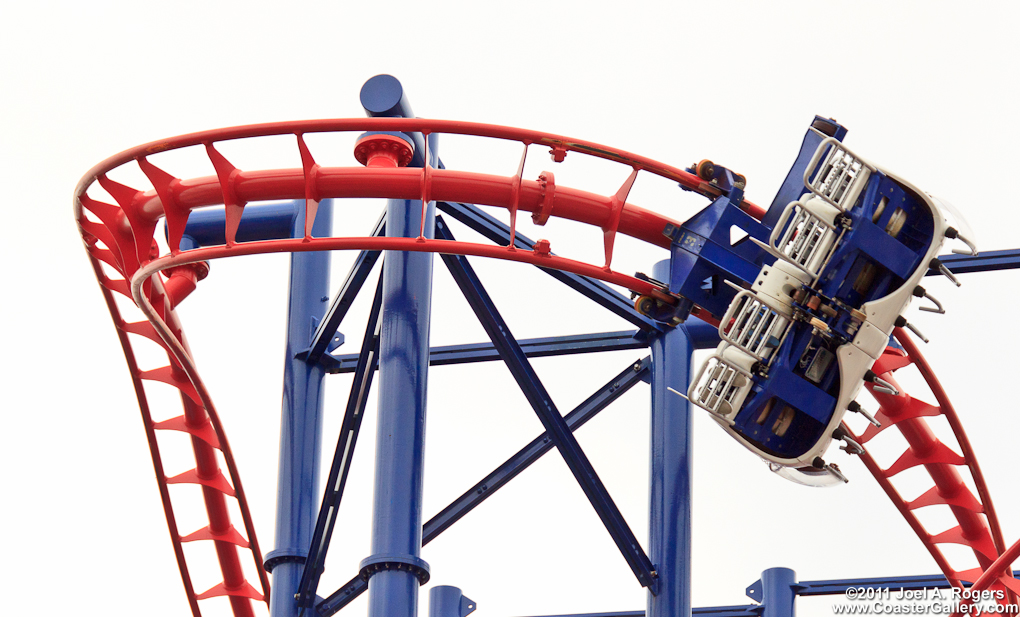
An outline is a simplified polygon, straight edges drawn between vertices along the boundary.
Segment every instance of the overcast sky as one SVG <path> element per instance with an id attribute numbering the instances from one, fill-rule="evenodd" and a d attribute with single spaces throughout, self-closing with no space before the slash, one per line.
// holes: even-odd
<path id="1" fill-rule="evenodd" d="M 747 176 L 749 200 L 769 205 L 814 114 L 834 117 L 849 128 L 848 147 L 961 209 L 985 250 L 1015 248 L 1020 212 L 1015 199 L 1018 11 L 1008 3 L 878 2 L 677 2 L 614 4 L 598 2 L 432 3 L 102 2 L 5 3 L 0 10 L 0 111 L 6 277 L 2 315 L 4 418 L 0 450 L 4 472 L 2 599 L 4 613 L 43 612 L 184 615 L 188 610 L 167 533 L 143 431 L 122 352 L 74 224 L 70 199 L 79 177 L 107 156 L 151 140 L 211 128 L 283 120 L 363 116 L 357 95 L 366 79 L 383 72 L 400 78 L 419 117 L 467 120 L 535 129 L 603 143 L 681 167 L 708 157 Z M 694 606 L 747 604 L 744 589 L 768 567 L 793 567 L 801 580 L 935 573 L 936 566 L 859 462 L 832 452 L 851 484 L 826 491 L 795 486 L 777 477 L 699 412 L 695 414 Z M 562 462 L 553 452 L 424 550 L 435 584 L 457 585 L 480 605 L 477 615 L 510 616 L 642 609 L 645 596 Z M 181 309 L 184 325 L 235 449 L 263 549 L 272 550 L 287 259 L 277 256 L 222 260 Z M 1016 273 L 966 275 L 960 290 L 940 280 L 925 284 L 947 307 L 947 315 L 907 314 L 933 341 L 923 348 L 963 418 L 997 504 L 1008 545 L 1020 537 L 1020 499 L 1014 489 L 1016 406 L 1012 396 Z M 430 517 L 542 430 L 503 366 L 438 367 L 430 373 L 425 515 Z M 647 538 L 648 387 L 640 385 L 577 434 L 639 539 Z M 526 266 L 474 261 L 518 338 L 626 329 L 627 324 Z M 348 580 L 369 550 L 374 421 L 368 413 L 320 595 Z M 637 351 L 534 362 L 564 413 L 643 353 Z M 432 344 L 484 341 L 483 334 L 437 260 Z M 554 170 L 559 184 L 611 195 L 630 170 L 573 158 L 556 167 L 543 152 L 532 151 L 525 176 Z M 441 154 L 447 167 L 513 175 L 520 151 L 480 140 L 442 138 Z M 667 184 L 639 179 L 630 201 L 683 220 L 707 203 Z M 526 219 L 523 233 L 551 239 L 557 252 L 598 262 L 602 233 L 577 226 L 532 227 Z M 336 234 L 366 234 L 382 204 L 361 202 L 337 207 Z M 331 453 L 350 379 L 329 377 L 324 450 Z M 240 168 L 297 159 L 290 140 L 284 153 L 262 143 L 230 150 Z M 623 241 L 617 251 L 622 271 L 647 270 L 667 252 Z M 343 328 L 350 354 L 360 340 L 368 299 L 363 298 Z M 351 254 L 334 258 L 334 287 L 345 273 Z M 804 613 L 826 614 L 828 601 L 803 601 Z M 939 513 L 925 513 L 933 532 L 950 526 Z M 910 498 L 926 488 L 907 477 L 903 490 Z M 183 513 L 182 532 L 201 526 L 198 517 Z M 196 588 L 217 582 L 200 569 Z M 346 610 L 363 615 L 364 600 Z M 208 615 L 227 606 L 210 602 Z"/>

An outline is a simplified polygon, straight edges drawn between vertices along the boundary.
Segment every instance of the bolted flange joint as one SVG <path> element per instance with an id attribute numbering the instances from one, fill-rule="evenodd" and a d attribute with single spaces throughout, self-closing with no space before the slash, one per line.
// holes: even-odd
<path id="1" fill-rule="evenodd" d="M 271 573 L 275 567 L 283 563 L 290 563 L 305 564 L 307 557 L 306 552 L 295 549 L 286 549 L 282 550 L 274 550 L 267 554 L 264 563 L 264 568 L 267 573 Z"/>
<path id="2" fill-rule="evenodd" d="M 430 566 L 422 559 L 406 554 L 383 554 L 369 557 L 361 561 L 359 576 L 366 582 L 375 574 L 382 571 L 393 570 L 408 571 L 416 576 L 421 586 L 430 580 Z"/>
<path id="3" fill-rule="evenodd" d="M 413 142 L 408 138 L 400 133 L 384 132 L 367 132 L 360 137 L 356 143 L 354 153 L 355 158 L 362 164 L 368 167 L 406 167 L 412 160 L 414 149 Z"/>

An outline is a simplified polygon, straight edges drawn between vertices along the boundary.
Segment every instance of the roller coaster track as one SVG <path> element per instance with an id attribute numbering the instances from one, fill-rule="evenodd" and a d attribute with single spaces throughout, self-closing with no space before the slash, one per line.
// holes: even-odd
<path id="1" fill-rule="evenodd" d="M 980 583 L 974 590 L 991 588 L 1001 590 L 1003 602 L 1015 603 L 1016 594 L 1020 592 L 1020 582 L 1014 579 L 1009 566 L 1020 550 L 1020 542 L 1006 551 L 997 515 L 974 451 L 952 404 L 931 368 L 914 343 L 902 328 L 897 328 L 893 335 L 903 349 L 889 346 L 871 370 L 894 386 L 899 394 L 893 395 L 876 390 L 874 384 L 865 384 L 880 405 L 876 418 L 881 426 L 870 425 L 859 436 L 850 431 L 851 436 L 866 448 L 860 456 L 862 461 L 937 563 L 951 585 L 963 590 L 966 581 Z M 880 434 L 895 428 L 909 444 L 890 466 L 882 469 L 865 445 Z M 890 479 L 909 469 L 921 466 L 926 471 L 931 481 L 928 489 L 913 500 L 905 500 Z M 937 404 L 932 405 L 905 392 L 893 377 L 893 372 L 912 365 L 918 369 Z M 946 506 L 957 521 L 957 525 L 937 533 L 930 532 L 917 517 L 916 510 L 931 506 Z M 940 545 L 957 544 L 971 549 L 980 567 L 962 569 L 951 565 Z M 959 453 L 935 436 L 928 418 L 944 417 L 953 431 Z M 963 467 L 969 473 L 977 494 L 970 490 L 960 472 Z"/>
<path id="2" fill-rule="evenodd" d="M 207 271 L 206 259 L 260 253 L 355 249 L 421 251 L 490 257 L 533 264 L 614 283 L 668 301 L 673 299 L 653 283 L 611 271 L 614 240 L 618 231 L 667 248 L 669 240 L 660 233 L 670 220 L 625 202 L 639 169 L 663 176 L 710 197 L 718 191 L 687 172 L 640 157 L 590 143 L 526 131 L 466 123 L 378 118 L 284 123 L 213 131 L 140 146 L 98 164 L 78 183 L 74 203 L 76 220 L 119 336 L 135 388 L 175 554 L 193 615 L 201 616 L 200 600 L 227 595 L 234 616 L 253 615 L 252 601 L 269 603 L 269 585 L 241 481 L 221 422 L 188 348 L 175 310 Z M 316 164 L 303 138 L 306 133 L 373 130 L 461 133 L 520 141 L 526 149 L 531 144 L 548 146 L 561 157 L 571 150 L 628 164 L 635 171 L 616 195 L 605 197 L 554 185 L 552 173 L 538 181 L 522 180 L 524 155 L 516 177 L 500 177 L 429 168 L 413 169 L 389 167 L 327 168 Z M 539 223 L 554 215 L 601 227 L 606 249 L 606 264 L 593 265 L 553 255 L 546 241 L 531 251 L 475 243 L 407 238 L 311 238 L 310 232 L 319 200 L 334 197 L 380 197 L 471 202 L 506 207 L 514 221 L 518 210 L 529 211 Z M 235 241 L 241 214 L 247 202 L 304 198 L 307 224 L 305 238 L 249 242 Z M 214 146 L 222 141 L 288 133 L 295 137 L 303 168 L 249 172 L 236 169 Z M 181 242 L 191 210 L 212 205 L 226 206 L 225 245 L 181 251 Z M 201 147 L 216 171 L 216 176 L 187 180 L 174 177 L 150 162 L 160 152 L 192 146 Z M 183 544 L 202 540 L 213 541 L 223 582 L 196 594 Z M 182 495 L 173 495 L 168 485 L 186 483 L 200 485 L 209 525 L 187 535 L 179 532 L 175 507 Z M 190 435 L 195 468 L 168 477 L 164 470 L 160 431 L 180 431 Z M 179 391 L 182 415 L 160 421 L 153 420 L 145 383 L 158 381 Z M 166 364 L 150 370 L 139 369 L 133 337 L 148 339 L 165 350 Z M 147 190 L 138 190 L 112 180 L 108 173 L 133 162 L 153 185 Z M 250 552 L 261 592 L 245 579 L 240 552 Z M 155 231 L 160 217 L 166 220 L 169 254 L 160 256 Z M 126 296 L 142 314 L 130 321 L 124 318 L 114 295 Z M 237 500 L 245 534 L 232 527 L 226 500 Z M 96 183 L 112 198 L 113 204 L 88 195 Z M 760 217 L 763 211 L 746 201 L 743 206 Z"/>
<path id="3" fill-rule="evenodd" d="M 196 367 L 175 310 L 207 272 L 207 260 L 260 253 L 335 250 L 395 250 L 478 256 L 521 262 L 601 280 L 671 303 L 676 299 L 654 283 L 611 270 L 615 237 L 619 232 L 667 249 L 671 243 L 661 230 L 678 222 L 626 202 L 638 172 L 657 174 L 712 199 L 720 191 L 686 171 L 601 145 L 532 131 L 462 122 L 391 118 L 276 123 L 209 131 L 138 146 L 98 164 L 78 183 L 74 200 L 75 217 L 122 345 L 138 401 L 171 539 L 192 613 L 201 616 L 200 601 L 226 595 L 235 617 L 253 615 L 253 602 L 269 602 L 270 589 L 247 502 L 222 422 Z M 940 404 L 932 407 L 905 394 L 894 396 L 873 393 L 882 406 L 878 416 L 883 428 L 866 430 L 858 439 L 863 445 L 881 432 L 896 426 L 911 446 L 889 469 L 881 469 L 865 449 L 862 459 L 955 587 L 971 580 L 1020 592 L 1007 567 L 1020 550 L 1020 543 L 1006 551 L 980 469 L 953 408 L 915 346 L 898 330 L 895 335 L 906 351 L 889 348 L 873 369 L 892 384 L 892 372 L 913 362 L 921 371 Z M 448 240 L 378 237 L 314 238 L 309 235 L 320 199 L 352 197 L 411 199 L 472 203 L 509 209 L 512 236 L 518 211 L 530 212 L 538 225 L 555 216 L 600 228 L 605 244 L 605 264 L 589 264 L 553 254 L 547 241 L 539 241 L 532 250 Z M 343 131 L 381 131 L 462 134 L 520 142 L 524 148 L 517 174 L 509 177 L 431 168 L 408 168 L 390 164 L 378 151 L 359 167 L 323 167 L 316 163 L 304 139 L 305 134 Z M 558 161 L 571 151 L 625 164 L 634 170 L 615 195 L 604 196 L 555 185 L 552 173 L 531 181 L 521 178 L 529 145 L 546 146 Z M 304 238 L 243 242 L 236 240 L 241 215 L 247 203 L 285 199 L 305 200 L 306 224 Z M 222 141 L 281 135 L 294 136 L 302 168 L 249 171 L 237 169 L 215 147 Z M 225 244 L 182 251 L 181 243 L 191 210 L 209 206 L 226 207 Z M 199 148 L 213 165 L 215 176 L 179 180 L 154 164 L 161 151 Z M 196 541 L 213 541 L 222 581 L 199 594 L 194 586 L 184 545 Z M 186 495 L 169 489 L 176 484 L 198 485 L 209 524 L 187 535 L 179 531 L 174 509 Z M 195 467 L 168 477 L 164 471 L 161 433 L 185 432 L 190 438 Z M 918 498 L 906 503 L 889 481 L 896 473 L 922 464 L 932 477 L 933 488 Z M 180 394 L 181 414 L 158 422 L 152 417 L 146 385 L 158 382 L 172 387 Z M 939 504 L 950 507 L 960 526 L 932 536 L 913 515 L 917 508 Z M 951 568 L 938 546 L 951 541 L 973 548 L 981 568 L 963 571 Z M 954 428 L 963 456 L 957 455 L 934 437 L 924 418 L 943 414 Z M 141 371 L 135 354 L 136 337 L 154 342 L 165 352 L 165 364 Z M 119 167 L 136 165 L 152 185 L 143 191 L 114 181 L 108 175 Z M 156 232 L 159 219 L 165 219 L 169 252 L 161 255 Z M 968 466 L 979 494 L 973 496 L 961 480 L 957 467 Z M 232 525 L 227 501 L 234 500 L 241 514 L 243 535 Z M 246 579 L 242 557 L 250 554 L 259 589 Z M 116 296 L 126 297 L 140 314 L 125 318 Z M 739 206 L 760 220 L 765 211 L 746 200 Z M 113 204 L 88 193 L 97 184 L 112 198 Z"/>

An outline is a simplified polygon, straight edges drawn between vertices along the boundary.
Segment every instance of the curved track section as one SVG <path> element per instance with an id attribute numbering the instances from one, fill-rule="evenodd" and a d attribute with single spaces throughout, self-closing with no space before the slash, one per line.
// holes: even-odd
<path id="1" fill-rule="evenodd" d="M 126 261 L 120 258 L 123 252 L 104 248 L 86 239 L 97 277 L 101 285 L 124 351 L 138 401 L 175 554 L 192 612 L 196 617 L 201 615 L 199 601 L 220 596 L 228 597 L 233 613 L 238 616 L 254 615 L 250 601 L 269 601 L 269 583 L 261 563 L 261 554 L 237 469 L 225 433 L 214 408 L 204 401 L 171 347 L 187 353 L 183 333 L 174 313 L 166 289 L 158 279 L 149 282 L 145 293 L 147 305 L 160 305 L 158 321 L 163 331 L 159 333 L 151 320 L 128 321 L 124 319 L 113 294 L 121 294 L 131 299 L 126 279 L 107 275 L 100 263 L 110 264 L 119 274 Z M 200 593 L 194 587 L 183 544 L 198 541 L 212 541 L 222 577 L 221 582 Z M 207 520 L 207 525 L 183 535 L 178 528 L 175 508 L 188 494 L 172 497 L 169 484 L 191 484 L 199 486 Z M 190 437 L 194 467 L 176 475 L 166 476 L 158 433 L 164 431 L 182 432 Z M 146 382 L 158 382 L 169 385 L 179 392 L 182 410 L 181 415 L 157 422 L 152 418 Z M 141 371 L 130 334 L 159 344 L 166 352 L 166 365 Z M 250 552 L 258 577 L 259 592 L 244 576 L 241 551 Z M 244 536 L 231 523 L 228 500 L 235 500 L 242 514 Z"/>
<path id="2" fill-rule="evenodd" d="M 1020 590 L 1020 584 L 1007 568 L 1020 550 L 1020 545 L 1006 551 L 997 516 L 977 459 L 956 412 L 930 366 L 902 328 L 897 328 L 893 333 L 902 350 L 889 346 L 872 370 L 900 392 L 896 396 L 876 391 L 871 384 L 866 384 L 881 407 L 875 416 L 881 427 L 870 426 L 860 435 L 850 435 L 863 446 L 882 432 L 896 428 L 909 445 L 890 466 L 883 469 L 866 449 L 861 455 L 862 460 L 935 560 L 952 586 L 963 589 L 965 581 L 981 581 L 982 585 L 1003 590 L 1010 603 Z M 913 500 L 905 500 L 890 480 L 899 473 L 920 466 L 930 475 L 931 487 Z M 914 364 L 925 381 L 936 404 L 931 405 L 906 393 L 893 377 L 895 371 Z M 933 534 L 919 520 L 915 511 L 928 506 L 947 506 L 958 523 L 955 527 Z M 939 546 L 955 543 L 971 549 L 979 565 L 976 569 L 955 567 Z M 937 438 L 927 419 L 942 416 L 949 422 L 957 444 L 945 444 Z M 967 486 L 961 473 L 962 468 L 970 474 L 977 494 Z"/>
<path id="3" fill-rule="evenodd" d="M 590 143 L 526 131 L 466 123 L 379 118 L 285 123 L 207 132 L 142 146 L 113 157 L 92 169 L 78 185 L 74 202 L 76 220 L 119 335 L 136 391 L 173 545 L 193 615 L 201 615 L 200 601 L 226 595 L 236 617 L 254 615 L 252 602 L 269 601 L 269 585 L 240 478 L 221 421 L 191 356 L 175 309 L 205 274 L 209 259 L 258 253 L 358 249 L 421 251 L 481 256 L 528 263 L 591 277 L 670 301 L 675 299 L 655 284 L 611 270 L 614 237 L 620 232 L 667 248 L 669 241 L 660 233 L 670 220 L 625 201 L 639 170 L 670 178 L 689 190 L 713 197 L 715 189 L 687 172 L 640 157 Z M 508 208 L 513 226 L 518 210 L 531 212 L 537 223 L 556 216 L 594 225 L 604 234 L 606 264 L 589 264 L 554 255 L 545 241 L 531 251 L 481 244 L 412 238 L 311 238 L 237 243 L 236 234 L 244 206 L 252 201 L 304 198 L 309 231 L 320 199 L 335 197 L 381 197 L 472 202 Z M 436 169 L 382 167 L 327 168 L 317 165 L 302 136 L 310 132 L 370 130 L 441 132 L 474 135 L 519 141 L 526 149 L 516 176 L 504 177 Z M 614 196 L 603 196 L 554 185 L 552 173 L 536 181 L 522 180 L 523 162 L 530 144 L 549 146 L 560 159 L 569 150 L 623 163 L 634 169 L 627 182 Z M 245 172 L 234 167 L 215 147 L 225 140 L 294 134 L 302 168 Z M 191 210 L 214 205 L 226 206 L 225 244 L 182 252 L 181 241 Z M 173 177 L 148 160 L 157 152 L 188 147 L 202 148 L 217 176 L 187 180 Z M 213 542 L 222 581 L 202 593 L 196 592 L 184 544 L 202 540 Z M 199 485 L 209 524 L 191 533 L 181 534 L 177 521 L 181 498 L 169 486 L 184 483 Z M 194 468 L 169 477 L 164 473 L 164 431 L 183 432 L 190 437 Z M 181 415 L 160 421 L 153 420 L 146 383 L 159 382 L 177 390 L 181 403 Z M 139 368 L 133 337 L 150 340 L 162 348 L 166 361 L 150 371 Z M 114 181 L 107 175 L 118 167 L 136 165 L 152 185 L 142 191 Z M 127 297 L 145 319 L 124 319 L 116 294 Z M 261 591 L 245 579 L 242 554 L 250 552 Z M 166 219 L 169 253 L 161 256 L 156 237 L 159 218 Z M 235 500 L 242 517 L 244 535 L 233 527 L 227 501 Z M 90 196 L 89 189 L 98 184 L 114 203 Z M 763 211 L 746 201 L 742 206 L 760 216 Z"/>
<path id="4" fill-rule="evenodd" d="M 207 259 L 260 253 L 357 249 L 437 252 L 517 261 L 587 276 L 672 302 L 676 298 L 654 283 L 611 270 L 615 237 L 619 232 L 667 249 L 663 228 L 677 222 L 626 202 L 638 172 L 657 174 L 711 199 L 720 191 L 688 172 L 632 154 L 588 142 L 524 130 L 462 122 L 391 118 L 283 122 L 210 131 L 147 144 L 114 156 L 93 168 L 79 183 L 73 200 L 76 220 L 122 344 L 139 403 L 171 537 L 193 615 L 201 615 L 200 600 L 227 595 L 235 617 L 253 615 L 253 602 L 269 602 L 269 585 L 240 478 L 220 419 L 196 368 L 175 310 L 205 274 Z M 959 420 L 929 366 L 900 329 L 895 334 L 906 351 L 889 348 L 873 370 L 891 384 L 893 371 L 913 363 L 919 368 L 939 404 L 934 407 L 903 393 L 897 396 L 873 393 L 881 405 L 881 429 L 870 428 L 855 439 L 865 444 L 879 433 L 896 426 L 910 446 L 892 466 L 882 470 L 866 450 L 862 459 L 955 587 L 968 581 L 1020 591 L 1006 568 L 1020 550 L 1020 543 L 1006 551 L 987 489 Z M 312 238 L 309 231 L 321 198 L 362 197 L 463 202 L 507 208 L 513 229 L 518 211 L 530 212 L 538 225 L 556 216 L 600 228 L 605 243 L 605 264 L 589 264 L 553 254 L 548 241 L 539 241 L 533 251 L 491 245 L 416 238 Z M 323 167 L 317 164 L 304 139 L 305 134 L 346 131 L 383 131 L 471 135 L 520 142 L 524 150 L 516 176 L 499 176 L 430 168 L 405 168 L 369 163 L 364 167 Z M 555 185 L 552 173 L 531 182 L 521 177 L 529 145 L 548 146 L 556 161 L 573 151 L 627 165 L 634 171 L 615 195 L 604 196 Z M 240 242 L 235 239 L 243 208 L 248 202 L 303 198 L 306 209 L 306 235 L 298 239 Z M 236 169 L 215 146 L 222 141 L 281 135 L 293 135 L 302 168 L 252 171 Z M 191 210 L 208 206 L 226 206 L 223 245 L 182 251 L 181 242 Z M 200 147 L 216 171 L 216 176 L 178 179 L 149 161 L 163 151 Z M 213 541 L 222 582 L 199 594 L 194 588 L 184 544 L 194 541 Z M 168 487 L 182 483 L 198 484 L 209 523 L 188 535 L 179 533 L 175 512 L 178 496 Z M 195 467 L 169 478 L 164 474 L 160 432 L 184 432 L 189 438 Z M 146 383 L 168 384 L 180 394 L 181 415 L 157 422 L 151 415 Z M 889 480 L 897 473 L 922 465 L 932 477 L 932 488 L 913 501 L 904 501 Z M 930 534 L 913 514 L 917 508 L 941 504 L 949 507 L 960 524 L 942 533 Z M 938 546 L 949 542 L 972 548 L 981 567 L 970 570 L 953 569 Z M 140 370 L 132 337 L 154 341 L 165 353 L 165 363 L 151 370 Z M 936 439 L 924 418 L 945 415 L 956 434 L 962 457 Z M 139 190 L 113 181 L 107 174 L 122 166 L 137 166 L 152 186 Z M 144 318 L 132 321 L 123 317 L 116 295 L 127 297 Z M 260 592 L 244 577 L 242 556 L 247 552 L 254 563 Z M 169 252 L 161 255 L 156 239 L 157 223 L 165 217 Z M 231 524 L 228 502 L 234 499 L 242 516 L 244 535 Z M 957 469 L 968 467 L 979 494 L 969 491 Z M 112 198 L 113 204 L 89 195 L 89 189 L 98 184 Z M 740 207 L 760 219 L 765 211 L 746 200 Z"/>

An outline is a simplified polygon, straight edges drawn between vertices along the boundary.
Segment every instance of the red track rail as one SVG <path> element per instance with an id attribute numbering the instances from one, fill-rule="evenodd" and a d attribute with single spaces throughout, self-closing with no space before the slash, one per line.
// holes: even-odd
<path id="1" fill-rule="evenodd" d="M 413 119 L 374 118 L 279 123 L 208 131 L 148 144 L 123 152 L 94 167 L 79 183 L 74 198 L 75 217 L 121 340 L 136 391 L 174 549 L 193 614 L 200 616 L 199 600 L 220 595 L 229 596 L 234 616 L 252 615 L 252 600 L 268 602 L 269 586 L 241 482 L 220 419 L 190 355 L 174 309 L 194 288 L 205 260 L 256 253 L 359 249 L 441 252 L 511 260 L 584 275 L 668 300 L 673 298 L 653 284 L 611 270 L 615 234 L 622 233 L 661 247 L 670 246 L 662 228 L 678 222 L 625 202 L 638 171 L 659 175 L 711 198 L 720 192 L 690 173 L 640 156 L 587 142 L 530 131 L 470 123 Z M 863 461 L 955 587 L 967 579 L 1020 592 L 1007 567 L 1020 551 L 1020 543 L 1005 551 L 995 513 L 974 454 L 955 413 L 929 366 L 900 329 L 895 334 L 907 352 L 889 348 L 873 370 L 893 384 L 892 372 L 912 363 L 918 367 L 940 405 L 933 407 L 904 394 L 894 397 L 879 393 L 881 429 L 870 428 L 856 439 L 864 445 L 880 432 L 895 426 L 911 445 L 891 467 L 882 470 L 866 450 Z M 378 197 L 466 202 L 508 208 L 514 226 L 518 209 L 528 211 L 540 225 L 552 215 L 601 228 L 605 240 L 606 264 L 599 266 L 551 254 L 548 242 L 539 242 L 534 251 L 471 243 L 407 238 L 310 238 L 239 243 L 234 241 L 241 213 L 248 202 L 287 199 L 305 199 L 309 230 L 319 200 L 337 197 Z M 558 155 L 573 151 L 629 165 L 634 172 L 615 195 L 605 196 L 554 185 L 551 173 L 534 182 L 522 179 L 523 157 L 516 175 L 507 177 L 447 170 L 375 167 L 327 168 L 317 165 L 303 138 L 304 134 L 339 131 L 386 131 L 463 134 L 517 141 L 526 146 L 547 145 Z M 302 168 L 250 171 L 238 170 L 214 147 L 217 143 L 234 139 L 294 134 Z M 181 252 L 180 243 L 191 209 L 215 205 L 226 206 L 226 244 Z M 218 175 L 211 177 L 178 180 L 146 159 L 155 153 L 189 147 L 203 147 Z M 169 483 L 199 483 L 210 524 L 184 537 L 178 531 Z M 223 581 L 202 594 L 195 594 L 182 542 L 213 540 Z M 193 470 L 171 478 L 165 477 L 157 432 L 167 430 L 189 433 L 196 463 Z M 143 382 L 160 380 L 181 392 L 182 415 L 158 424 L 152 420 Z M 922 464 L 932 477 L 933 487 L 917 499 L 906 503 L 889 481 L 896 473 Z M 148 338 L 164 348 L 168 364 L 152 371 L 139 371 L 129 334 Z M 960 525 L 933 536 L 913 514 L 918 507 L 948 505 Z M 952 568 L 937 545 L 957 542 L 973 549 L 981 568 L 962 571 Z M 924 418 L 943 414 L 954 429 L 963 456 L 956 455 L 934 437 Z M 109 180 L 108 171 L 134 162 L 151 182 L 151 187 L 141 191 Z M 114 299 L 116 292 L 130 299 L 148 321 L 125 322 Z M 244 579 L 239 553 L 247 549 L 256 563 L 261 594 Z M 159 257 L 155 236 L 158 220 L 165 217 L 171 253 Z M 245 537 L 231 526 L 226 500 L 236 498 L 242 514 Z M 117 203 L 105 203 L 89 197 L 88 190 L 97 181 Z M 967 466 L 979 491 L 976 497 L 968 490 L 956 468 Z M 765 211 L 747 201 L 740 206 L 759 219 Z M 220 468 L 216 451 L 222 453 L 227 475 Z"/>
<path id="2" fill-rule="evenodd" d="M 975 454 L 955 410 L 931 368 L 904 330 L 898 327 L 893 334 L 903 349 L 888 347 L 872 370 L 900 391 L 897 397 L 875 391 L 871 383 L 866 385 L 882 407 L 875 416 L 882 427 L 869 426 L 860 436 L 850 435 L 863 446 L 884 431 L 896 428 L 907 441 L 908 447 L 889 468 L 882 469 L 867 450 L 861 456 L 862 460 L 935 560 L 952 586 L 963 589 L 965 581 L 975 581 L 984 576 L 982 583 L 1005 591 L 1004 601 L 1015 602 L 1014 592 L 1020 592 L 1020 585 L 1006 568 L 1012 560 L 998 559 L 1005 551 L 1001 530 L 989 492 Z M 889 480 L 900 472 L 922 465 L 932 479 L 931 488 L 915 499 L 906 501 Z M 906 393 L 893 377 L 893 372 L 912 364 L 918 369 L 938 404 L 933 406 Z M 939 533 L 930 533 L 914 514 L 918 508 L 939 505 L 949 507 L 958 525 Z M 952 567 L 939 545 L 958 544 L 971 548 L 979 564 L 978 568 L 963 569 Z M 926 418 L 944 416 L 954 432 L 960 455 L 935 436 Z M 966 485 L 960 471 L 961 466 L 967 469 L 977 490 L 977 496 Z M 1009 550 L 1015 555 L 1020 545 Z"/>
<path id="3" fill-rule="evenodd" d="M 677 222 L 625 202 L 630 187 L 639 170 L 663 176 L 711 198 L 719 191 L 685 171 L 595 144 L 527 131 L 467 123 L 397 119 L 370 119 L 296 122 L 210 131 L 141 146 L 106 160 L 83 177 L 76 190 L 74 205 L 77 222 L 118 332 L 135 387 L 176 557 L 193 614 L 199 616 L 201 599 L 227 595 L 236 617 L 253 615 L 251 600 L 268 602 L 269 586 L 241 482 L 223 426 L 187 347 L 174 308 L 194 289 L 206 259 L 259 253 L 356 249 L 444 252 L 518 261 L 588 276 L 670 301 L 674 298 L 654 284 L 610 270 L 615 235 L 620 232 L 666 248 L 670 242 L 661 233 L 666 224 Z M 248 202 L 284 199 L 305 199 L 309 230 L 319 200 L 336 197 L 379 197 L 470 202 L 508 208 L 513 226 L 518 210 L 528 211 L 542 224 L 552 215 L 600 227 L 605 239 L 606 263 L 600 266 L 552 255 L 547 242 L 540 242 L 533 251 L 479 244 L 407 238 L 315 238 L 239 243 L 234 241 L 241 213 Z M 634 170 L 617 195 L 603 196 L 554 185 L 552 173 L 536 181 L 522 180 L 523 159 L 516 176 L 506 177 L 435 169 L 359 168 L 325 168 L 316 164 L 302 136 L 308 132 L 371 130 L 459 133 L 519 141 L 524 145 L 546 145 L 560 153 L 574 151 L 627 164 Z M 236 169 L 214 146 L 225 140 L 283 134 L 294 134 L 303 166 L 299 169 L 245 171 Z M 181 252 L 180 243 L 191 209 L 224 204 L 227 212 L 226 244 Z M 155 166 L 146 158 L 158 152 L 192 146 L 202 147 L 218 174 L 213 177 L 179 180 Z M 209 524 L 192 534 L 179 533 L 169 484 L 200 484 Z M 214 541 L 222 582 L 202 593 L 195 592 L 182 543 L 200 540 Z M 172 478 L 164 474 L 158 431 L 182 431 L 190 435 L 195 467 Z M 162 422 L 153 421 L 144 385 L 145 381 L 159 381 L 178 389 L 182 404 L 182 415 Z M 166 351 L 167 365 L 150 371 L 139 370 L 130 335 L 142 336 L 160 345 Z M 140 190 L 112 181 L 107 173 L 134 162 L 151 182 L 151 188 Z M 240 551 L 249 550 L 258 572 L 261 594 L 244 578 Z M 113 295 L 129 297 L 147 321 L 125 321 Z M 155 236 L 159 219 L 165 217 L 171 254 L 159 256 Z M 233 529 L 226 500 L 236 498 L 242 514 L 245 535 Z M 114 204 L 95 199 L 87 193 L 95 181 L 113 198 Z M 760 217 L 764 211 L 745 201 L 743 207 Z M 226 475 L 220 467 L 217 451 L 222 454 Z"/>
<path id="4" fill-rule="evenodd" d="M 139 368 L 129 334 L 142 336 L 169 350 L 168 344 L 148 321 L 127 322 L 122 316 L 112 294 L 119 293 L 131 298 L 125 280 L 108 277 L 98 263 L 112 257 L 93 245 L 89 252 L 94 254 L 93 265 L 118 332 L 136 392 L 170 534 L 190 606 L 194 615 L 202 615 L 197 601 L 219 596 L 228 596 L 234 615 L 254 615 L 250 601 L 269 600 L 269 583 L 261 563 L 261 554 L 236 466 L 222 427 L 213 407 L 197 404 L 196 394 L 180 363 L 168 352 L 168 365 L 144 372 Z M 201 540 L 213 541 L 223 578 L 222 582 L 201 593 L 196 593 L 186 561 L 183 543 Z M 196 484 L 200 486 L 209 524 L 189 534 L 181 534 L 177 525 L 169 484 Z M 169 478 L 164 472 L 157 431 L 179 431 L 190 435 L 195 461 L 195 468 Z M 182 415 L 160 422 L 153 421 L 144 385 L 144 381 L 159 381 L 175 387 L 181 392 Z M 245 580 L 238 550 L 250 550 L 258 574 L 261 593 Z M 184 350 L 183 333 L 172 310 L 164 310 L 165 323 L 175 324 L 166 331 L 173 341 Z M 227 499 L 236 499 L 242 513 L 245 535 L 240 534 L 230 522 Z M 149 283 L 147 296 L 157 303 L 166 297 L 161 281 L 157 279 Z M 226 467 L 226 477 L 215 454 L 221 452 Z"/>

